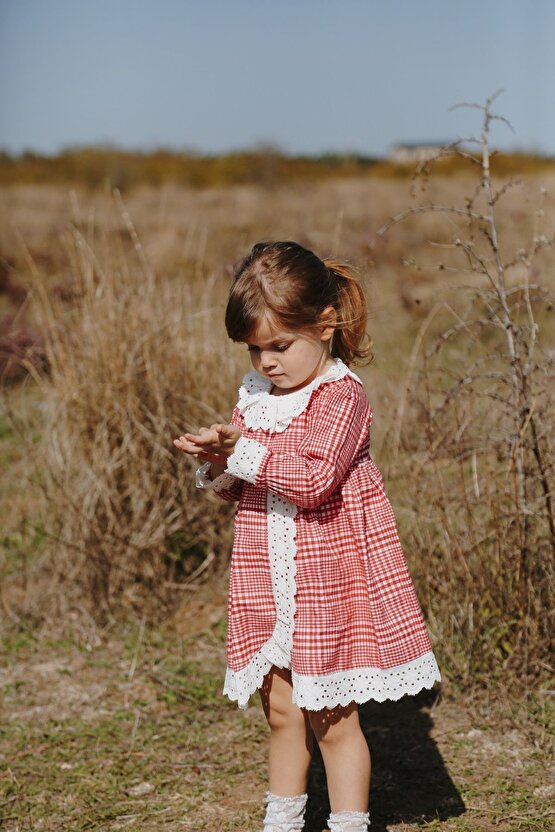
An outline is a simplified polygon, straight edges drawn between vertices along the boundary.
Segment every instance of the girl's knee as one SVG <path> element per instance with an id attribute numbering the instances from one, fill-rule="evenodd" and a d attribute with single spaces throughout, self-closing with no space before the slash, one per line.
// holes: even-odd
<path id="1" fill-rule="evenodd" d="M 329 744 L 343 741 L 347 738 L 361 731 L 358 715 L 358 705 L 353 702 L 346 706 L 341 706 L 331 709 L 325 708 L 319 711 L 308 712 L 308 718 L 313 732 L 318 742 Z"/>
<path id="2" fill-rule="evenodd" d="M 260 693 L 264 712 L 269 725 L 272 730 L 277 730 L 286 728 L 304 730 L 306 726 L 306 718 L 302 710 L 292 702 L 292 686 L 288 672 L 273 667 L 265 678 Z"/>
<path id="3" fill-rule="evenodd" d="M 302 732 L 306 731 L 306 724 L 304 716 L 302 712 L 296 705 L 279 703 L 272 706 L 267 714 L 267 720 L 271 730 L 282 730 L 287 729 Z"/>
<path id="4" fill-rule="evenodd" d="M 284 691 L 270 697 L 267 704 L 264 708 L 265 714 L 269 725 L 272 730 L 291 729 L 302 731 L 306 730 L 306 719 L 304 713 L 299 707 L 292 703 L 290 693 Z"/>

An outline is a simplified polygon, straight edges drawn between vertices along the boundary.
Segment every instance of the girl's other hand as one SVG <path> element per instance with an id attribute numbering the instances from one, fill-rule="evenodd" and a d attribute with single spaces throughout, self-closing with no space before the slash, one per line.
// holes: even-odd
<path id="1" fill-rule="evenodd" d="M 215 424 L 208 428 L 200 428 L 198 434 L 186 433 L 174 441 L 174 445 L 181 450 L 203 460 L 218 463 L 227 463 L 227 457 L 233 453 L 236 443 L 240 437 L 240 431 L 234 426 L 230 424 Z"/>

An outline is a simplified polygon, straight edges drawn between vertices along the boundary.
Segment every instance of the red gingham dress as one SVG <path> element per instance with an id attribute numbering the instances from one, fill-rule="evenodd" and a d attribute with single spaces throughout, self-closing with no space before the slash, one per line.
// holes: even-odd
<path id="1" fill-rule="evenodd" d="M 339 358 L 329 370 L 301 390 L 280 396 L 270 396 L 271 381 L 254 371 L 245 375 L 231 422 L 242 431 L 225 473 L 213 480 L 209 477 L 210 462 L 197 471 L 197 486 L 214 490 L 223 499 L 240 501 L 235 516 L 229 590 L 227 650 L 228 661 L 224 692 L 244 709 L 272 665 L 290 668 L 294 703 L 311 710 L 371 700 L 397 699 L 440 681 L 440 673 L 399 540 L 395 519 L 381 476 L 369 453 L 369 430 L 373 415 L 360 380 Z"/>

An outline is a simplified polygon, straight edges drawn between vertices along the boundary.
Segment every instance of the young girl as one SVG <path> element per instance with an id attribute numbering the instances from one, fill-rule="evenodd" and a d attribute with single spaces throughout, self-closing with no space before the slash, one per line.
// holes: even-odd
<path id="1" fill-rule="evenodd" d="M 269 775 L 264 832 L 296 832 L 303 829 L 307 782 L 313 738 L 319 743 L 325 767 L 331 808 L 330 832 L 363 832 L 369 824 L 370 755 L 358 719 L 358 703 L 396 699 L 434 685 L 440 674 L 399 541 L 395 520 L 380 474 L 369 453 L 369 428 L 373 416 L 360 379 L 348 366 L 370 360 L 371 348 L 364 344 L 367 310 L 363 292 L 349 266 L 325 260 L 292 241 L 256 244 L 236 272 L 224 319 L 230 339 L 247 344 L 254 371 L 245 375 L 230 424 L 216 424 L 182 436 L 173 444 L 204 462 L 197 472 L 197 485 L 237 504 L 230 574 L 227 645 L 228 661 L 224 692 L 243 709 L 258 688 L 270 728 Z"/>

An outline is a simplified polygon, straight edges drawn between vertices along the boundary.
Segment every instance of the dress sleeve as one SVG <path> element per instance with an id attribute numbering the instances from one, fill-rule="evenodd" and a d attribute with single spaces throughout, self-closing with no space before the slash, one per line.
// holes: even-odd
<path id="1" fill-rule="evenodd" d="M 210 476 L 211 462 L 205 462 L 196 472 L 196 487 L 211 490 L 220 497 L 225 500 L 231 502 L 240 500 L 242 495 L 244 480 L 236 477 L 229 473 L 225 472 L 213 479 Z M 240 414 L 235 406 L 231 420 L 231 424 L 239 428 L 241 427 Z"/>
<path id="2" fill-rule="evenodd" d="M 371 419 L 371 409 L 361 386 L 335 383 L 322 388 L 322 393 L 311 408 L 306 435 L 295 453 L 281 453 L 272 451 L 257 441 L 242 436 L 237 443 L 233 454 L 229 457 L 226 472 L 256 485 L 265 488 L 302 508 L 313 508 L 323 503 L 342 480 L 366 437 Z"/>

